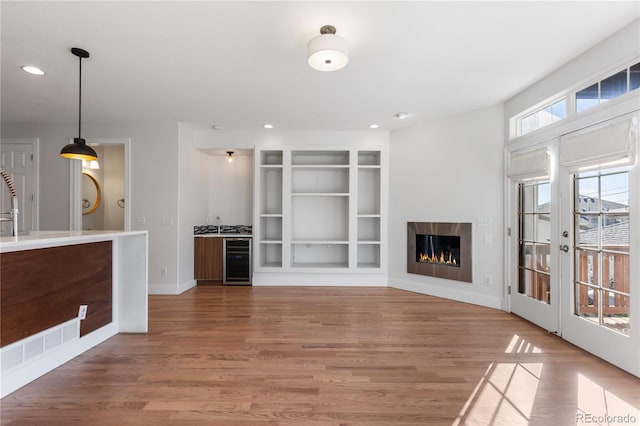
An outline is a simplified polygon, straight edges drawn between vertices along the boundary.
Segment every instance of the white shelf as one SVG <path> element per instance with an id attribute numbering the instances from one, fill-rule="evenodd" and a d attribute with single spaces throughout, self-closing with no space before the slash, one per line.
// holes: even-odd
<path id="1" fill-rule="evenodd" d="M 293 263 L 291 267 L 298 268 L 310 268 L 308 269 L 315 268 L 322 269 L 335 268 L 346 269 L 349 265 L 345 262 L 334 262 L 326 263 L 315 262 L 311 263 Z"/>
<path id="2" fill-rule="evenodd" d="M 349 244 L 349 240 L 292 240 L 291 242 L 292 244 L 319 245 L 339 244 L 342 245 Z"/>
<path id="3" fill-rule="evenodd" d="M 260 214 L 259 216 L 262 218 L 281 218 L 284 216 L 280 213 L 275 213 L 277 214 Z"/>
<path id="4" fill-rule="evenodd" d="M 358 240 L 357 243 L 359 245 L 379 245 L 382 243 L 378 240 Z"/>
<path id="5" fill-rule="evenodd" d="M 260 244 L 282 244 L 282 240 L 268 239 L 262 239 L 260 242 Z"/>
<path id="6" fill-rule="evenodd" d="M 340 165 L 345 166 L 349 166 L 350 152 L 347 150 L 340 150 L 336 151 L 330 150 L 296 150 L 291 152 L 291 166 L 330 166 L 328 165 L 335 166 Z"/>
<path id="7" fill-rule="evenodd" d="M 310 164 L 308 165 L 291 165 L 291 170 L 304 170 L 306 169 L 315 171 L 324 169 L 331 170 L 349 169 L 350 165 L 346 164 L 333 165 L 329 164 Z"/>
<path id="8" fill-rule="evenodd" d="M 283 166 L 283 154 L 282 150 L 263 150 L 260 154 L 260 161 L 261 165 L 266 165 L 273 166 L 278 165 Z"/>
<path id="9" fill-rule="evenodd" d="M 312 192 L 297 192 L 295 193 L 291 193 L 292 196 L 312 197 L 316 196 L 325 197 L 347 197 L 351 194 L 347 193 L 336 193 L 320 192 L 316 193 Z"/>

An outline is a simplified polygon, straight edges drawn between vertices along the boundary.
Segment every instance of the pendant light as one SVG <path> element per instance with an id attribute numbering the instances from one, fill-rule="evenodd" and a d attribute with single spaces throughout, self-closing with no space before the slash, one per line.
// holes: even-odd
<path id="1" fill-rule="evenodd" d="M 79 99 L 78 122 L 78 137 L 74 139 L 73 143 L 68 144 L 64 146 L 60 153 L 61 156 L 66 158 L 84 160 L 97 160 L 97 154 L 92 148 L 86 145 L 86 141 L 81 136 L 81 94 L 82 72 L 82 58 L 89 58 L 90 54 L 85 50 L 75 47 L 71 49 L 71 53 L 79 58 Z"/>

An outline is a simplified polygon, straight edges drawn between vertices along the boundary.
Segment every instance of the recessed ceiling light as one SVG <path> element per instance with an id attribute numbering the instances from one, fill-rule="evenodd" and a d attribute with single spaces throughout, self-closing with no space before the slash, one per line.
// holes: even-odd
<path id="1" fill-rule="evenodd" d="M 394 117 L 398 119 L 403 119 L 407 117 L 408 117 L 409 114 L 405 112 L 399 112 L 395 114 L 394 113 Z"/>
<path id="2" fill-rule="evenodd" d="M 22 70 L 33 75 L 42 76 L 46 74 L 46 73 L 37 67 L 28 65 L 26 65 L 21 67 Z"/>
<path id="3" fill-rule="evenodd" d="M 217 125 L 211 125 L 211 128 L 215 130 L 221 130 L 221 128 Z"/>
<path id="4" fill-rule="evenodd" d="M 370 124 L 369 127 L 371 129 L 375 129 L 379 128 L 379 125 L 377 124 Z"/>
<path id="5" fill-rule="evenodd" d="M 266 129 L 272 129 L 274 126 L 271 124 L 265 124 L 262 126 Z"/>

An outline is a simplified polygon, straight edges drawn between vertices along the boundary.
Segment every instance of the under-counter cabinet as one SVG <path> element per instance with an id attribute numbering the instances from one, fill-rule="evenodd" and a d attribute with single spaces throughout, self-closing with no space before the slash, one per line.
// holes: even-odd
<path id="1" fill-rule="evenodd" d="M 217 237 L 200 237 L 196 236 L 194 239 L 194 278 L 198 281 L 212 281 L 218 283 L 222 283 L 223 279 L 223 238 Z"/>
<path id="2" fill-rule="evenodd" d="M 254 196 L 256 233 L 254 265 L 254 279 L 258 284 L 326 284 L 373 285 L 384 282 L 386 269 L 386 219 L 387 182 L 386 147 L 328 147 L 291 147 L 260 149 L 255 150 Z"/>

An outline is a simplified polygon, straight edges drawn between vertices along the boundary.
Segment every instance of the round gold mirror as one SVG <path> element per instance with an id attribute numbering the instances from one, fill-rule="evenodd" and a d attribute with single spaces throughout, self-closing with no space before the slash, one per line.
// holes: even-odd
<path id="1" fill-rule="evenodd" d="M 83 171 L 82 196 L 82 201 L 83 215 L 87 215 L 92 213 L 99 207 L 101 200 L 101 190 L 100 186 L 98 182 L 94 177 L 87 173 Z"/>

